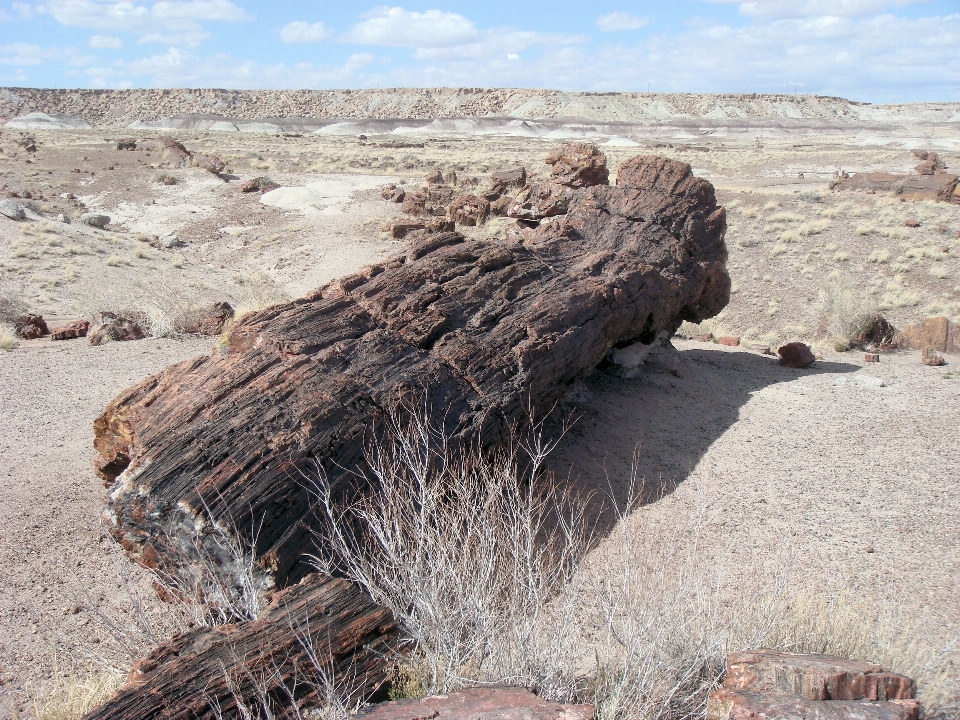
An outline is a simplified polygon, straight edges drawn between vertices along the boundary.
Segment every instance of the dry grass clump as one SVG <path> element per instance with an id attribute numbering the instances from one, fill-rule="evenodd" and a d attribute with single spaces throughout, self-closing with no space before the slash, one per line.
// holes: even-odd
<path id="1" fill-rule="evenodd" d="M 25 298 L 25 289 L 23 283 L 9 278 L 0 277 L 0 323 L 10 323 L 27 312 L 28 308 Z"/>
<path id="2" fill-rule="evenodd" d="M 849 340 L 860 334 L 872 321 L 876 314 L 878 307 L 873 295 L 850 276 L 834 271 L 827 276 L 821 284 L 819 294 L 819 305 L 821 313 L 830 321 L 832 331 L 840 338 Z"/>
<path id="3" fill-rule="evenodd" d="M 18 340 L 14 332 L 12 327 L 0 324 L 0 350 L 7 351 L 14 349 L 18 345 Z"/>
<path id="4" fill-rule="evenodd" d="M 30 704 L 34 720 L 77 720 L 112 697 L 124 682 L 124 674 L 115 671 L 96 669 L 82 676 L 73 676 L 66 679 L 43 697 L 30 697 Z"/>
<path id="5" fill-rule="evenodd" d="M 290 298 L 289 293 L 271 276 L 261 271 L 252 271 L 247 273 L 234 276 L 233 280 L 239 287 L 239 291 L 236 295 L 236 305 L 235 309 L 237 319 L 246 313 L 262 309 L 280 303 L 287 302 Z"/>

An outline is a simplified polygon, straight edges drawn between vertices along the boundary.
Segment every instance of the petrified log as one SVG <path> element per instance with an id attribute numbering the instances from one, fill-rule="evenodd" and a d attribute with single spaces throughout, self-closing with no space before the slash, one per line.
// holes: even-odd
<path id="1" fill-rule="evenodd" d="M 859 173 L 851 176 L 838 184 L 837 189 L 854 189 L 897 192 L 903 198 L 915 201 L 927 200 L 960 203 L 960 183 L 957 175 L 946 173 L 931 175 L 903 175 L 884 173 Z"/>
<path id="2" fill-rule="evenodd" d="M 661 332 L 672 333 L 685 320 L 696 322 L 717 314 L 729 300 L 724 208 L 717 206 L 711 183 L 693 176 L 689 165 L 651 156 L 627 161 L 616 187 L 604 185 L 574 189 L 568 213 L 509 233 L 514 242 L 491 238 L 469 241 L 449 231 L 418 240 L 405 255 L 367 268 L 297 300 L 239 318 L 219 343 L 217 353 L 175 365 L 119 395 L 95 422 L 98 472 L 111 489 L 108 515 L 117 536 L 133 557 L 190 562 L 182 549 L 211 508 L 221 522 L 245 532 L 254 525 L 260 528 L 255 549 L 266 581 L 286 585 L 309 571 L 301 556 L 311 550 L 311 500 L 304 477 L 323 468 L 335 493 L 352 491 L 369 431 L 414 396 L 423 398 L 455 442 L 498 443 L 532 411 L 538 414 L 552 407 L 601 362 L 612 347 L 654 341 Z"/>
<path id="3" fill-rule="evenodd" d="M 873 663 L 824 655 L 795 654 L 764 649 L 730 654 L 723 687 L 709 695 L 706 720 L 747 720 L 751 718 L 773 718 L 791 720 L 917 720 L 920 707 L 915 697 L 916 687 L 913 679 L 896 673 L 885 672 L 881 666 Z"/>
<path id="4" fill-rule="evenodd" d="M 368 698 L 386 681 L 388 655 L 395 647 L 397 628 L 388 610 L 376 605 L 357 587 L 345 580 L 312 574 L 296 585 L 278 593 L 256 621 L 199 629 L 173 637 L 135 664 L 124 687 L 109 701 L 85 716 L 85 720 L 201 720 L 222 717 L 245 717 L 238 708 L 238 697 L 257 718 L 263 716 L 263 705 L 267 703 L 276 718 L 294 717 L 286 712 L 295 700 L 307 706 L 322 701 L 320 671 L 339 684 L 344 696 Z"/>

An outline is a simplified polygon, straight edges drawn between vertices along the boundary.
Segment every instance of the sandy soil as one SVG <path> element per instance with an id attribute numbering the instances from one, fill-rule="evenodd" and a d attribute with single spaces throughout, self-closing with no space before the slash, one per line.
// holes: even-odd
<path id="1" fill-rule="evenodd" d="M 705 543 L 753 550 L 796 543 L 798 571 L 878 602 L 900 592 L 905 613 L 930 642 L 941 647 L 960 631 L 960 534 L 957 483 L 960 476 L 960 379 L 951 356 L 943 368 L 921 366 L 917 353 L 885 355 L 879 365 L 863 366 L 857 353 L 834 354 L 829 336 L 819 340 L 824 359 L 808 370 L 794 372 L 755 352 L 679 340 L 676 374 L 654 366 L 634 380 L 594 373 L 568 407 L 581 417 L 552 461 L 585 488 L 607 488 L 623 496 L 636 445 L 641 444 L 639 471 L 650 489 L 673 491 L 637 512 L 631 523 L 664 523 L 709 498 Z M 38 131 L 39 151 L 29 156 L 15 144 L 22 132 L 0 129 L 2 190 L 32 193 L 29 222 L 0 221 L 0 278 L 23 287 L 24 301 L 47 316 L 70 317 L 125 305 L 152 311 L 224 298 L 248 308 L 280 296 L 296 296 L 401 247 L 379 230 L 398 208 L 379 199 L 375 187 L 398 179 L 415 188 L 428 168 L 455 169 L 463 182 L 518 160 L 542 178 L 547 144 L 538 139 L 467 137 L 416 139 L 191 133 L 178 136 L 192 151 L 219 154 L 231 167 L 227 183 L 197 168 L 170 168 L 158 155 L 154 133 L 143 133 L 138 152 L 119 151 L 105 131 Z M 751 140 L 682 138 L 604 146 L 612 168 L 631 155 L 653 151 L 687 161 L 714 183 L 729 212 L 730 267 L 735 289 L 729 308 L 707 328 L 772 344 L 797 338 L 813 343 L 823 313 L 817 297 L 821 280 L 834 272 L 849 277 L 900 327 L 936 311 L 960 320 L 960 206 L 900 203 L 897 198 L 832 192 L 827 184 L 835 169 L 903 171 L 916 163 L 908 150 L 919 145 L 940 150 L 949 164 L 960 168 L 960 133 L 909 128 L 881 144 L 863 135 Z M 0 689 L 0 715 L 26 702 L 28 690 L 41 694 L 87 667 L 81 647 L 115 657 L 110 634 L 88 611 L 72 612 L 84 594 L 130 623 L 109 545 L 101 541 L 99 515 L 105 493 L 92 471 L 91 422 L 114 394 L 170 363 L 206 351 L 213 341 L 151 340 L 92 348 L 84 342 L 27 341 L 0 356 Z M 88 210 L 104 211 L 114 220 L 106 231 L 55 221 L 58 212 L 74 216 Z M 266 174 L 285 187 L 274 195 L 240 194 L 239 182 Z M 173 250 L 155 246 L 150 239 L 172 231 L 186 244 Z M 507 223 L 497 218 L 471 234 L 500 235 Z M 159 172 L 177 178 L 170 187 L 151 180 Z M 146 595 L 146 613 L 160 613 L 159 603 Z M 920 228 L 903 227 L 908 216 L 922 219 Z"/>

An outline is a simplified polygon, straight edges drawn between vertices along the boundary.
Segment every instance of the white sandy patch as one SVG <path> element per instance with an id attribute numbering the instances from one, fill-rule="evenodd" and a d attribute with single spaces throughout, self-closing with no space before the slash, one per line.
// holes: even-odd
<path id="1" fill-rule="evenodd" d="M 282 209 L 306 211 L 317 210 L 339 212 L 356 192 L 374 189 L 390 182 L 397 182 L 397 178 L 390 176 L 333 175 L 321 180 L 309 183 L 304 186 L 281 187 L 261 195 L 260 202 L 266 205 Z"/>

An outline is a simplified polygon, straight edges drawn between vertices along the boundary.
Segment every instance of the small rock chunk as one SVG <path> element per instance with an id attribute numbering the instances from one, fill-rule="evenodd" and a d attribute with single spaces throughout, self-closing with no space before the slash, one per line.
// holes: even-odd
<path id="1" fill-rule="evenodd" d="M 111 341 L 129 341 L 143 339 L 148 334 L 144 328 L 147 319 L 140 313 L 126 315 L 109 312 L 101 312 L 98 326 L 89 337 L 89 343 L 93 346 L 99 346 Z"/>
<path id="2" fill-rule="evenodd" d="M 351 716 L 357 720 L 422 720 L 426 718 L 437 720 L 475 720 L 479 718 L 487 718 L 501 720 L 593 720 L 595 714 L 593 705 L 563 705 L 543 700 L 526 688 L 504 687 L 470 687 L 451 694 L 380 703 Z"/>
<path id="3" fill-rule="evenodd" d="M 79 219 L 80 222 L 89 226 L 102 228 L 111 222 L 111 218 L 106 215 L 95 213 L 84 213 Z"/>
<path id="4" fill-rule="evenodd" d="M 86 337 L 90 326 L 89 320 L 81 320 L 68 323 L 68 324 L 51 330 L 50 335 L 52 341 L 65 340 Z"/>
<path id="5" fill-rule="evenodd" d="M 778 348 L 778 353 L 780 357 L 780 364 L 786 367 L 795 368 L 804 368 L 814 363 L 816 358 L 808 346 L 799 342 L 791 342 Z"/>
<path id="6" fill-rule="evenodd" d="M 10 200 L 0 201 L 0 214 L 15 221 L 23 220 L 25 217 L 25 212 L 22 206 Z"/>
<path id="7" fill-rule="evenodd" d="M 43 317 L 39 315 L 27 314 L 16 319 L 13 324 L 15 334 L 22 339 L 35 339 L 49 335 L 50 332 Z"/>
<path id="8" fill-rule="evenodd" d="M 465 226 L 477 226 L 482 225 L 490 211 L 490 204 L 486 199 L 473 195 L 462 195 L 454 200 L 450 205 L 449 211 L 452 218 L 455 222 Z"/>
<path id="9" fill-rule="evenodd" d="M 562 146 L 547 155 L 545 162 L 553 167 L 552 172 L 552 180 L 557 183 L 575 188 L 609 184 L 608 173 L 605 156 L 594 143 L 573 142 Z"/>
<path id="10" fill-rule="evenodd" d="M 117 150 L 125 150 L 132 151 L 137 149 L 136 140 L 133 138 L 122 138 L 118 140 L 116 146 Z"/>

